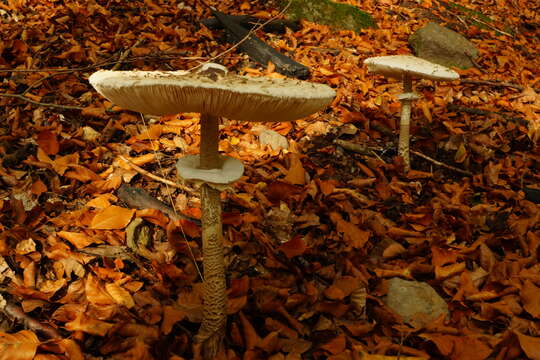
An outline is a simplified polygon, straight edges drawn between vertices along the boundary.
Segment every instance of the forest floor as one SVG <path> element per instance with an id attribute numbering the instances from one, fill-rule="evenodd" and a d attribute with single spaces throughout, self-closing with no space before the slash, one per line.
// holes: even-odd
<path id="1" fill-rule="evenodd" d="M 437 1 L 364 0 L 356 3 L 373 16 L 379 27 L 355 33 L 304 21 L 297 32 L 255 33 L 268 44 L 311 69 L 309 81 L 328 84 L 338 95 L 327 110 L 294 122 L 258 124 L 225 120 L 221 128 L 220 151 L 243 161 L 246 174 L 223 195 L 229 315 L 222 359 L 540 359 L 540 204 L 540 148 L 538 144 L 540 112 L 540 15 L 537 1 L 459 1 L 462 6 L 479 11 L 493 20 L 482 27 Z M 211 17 L 210 10 L 199 1 L 131 0 L 0 0 L 0 115 L 0 301 L 5 315 L 0 323 L 0 359 L 197 359 L 193 343 L 202 315 L 201 285 L 200 200 L 195 188 L 177 185 L 175 161 L 184 155 L 198 153 L 199 119 L 197 113 L 151 117 L 124 110 L 107 101 L 90 86 L 87 79 L 97 69 L 186 70 L 211 60 L 240 75 L 277 76 L 272 65 L 260 66 L 222 40 L 223 34 L 200 25 L 202 19 Z M 400 82 L 369 74 L 363 62 L 368 57 L 409 53 L 408 36 L 432 19 L 446 25 L 470 39 L 481 52 L 475 68 L 458 71 L 462 79 L 451 82 L 418 81 L 415 89 L 423 96 L 412 108 L 412 170 L 406 173 L 396 151 L 400 105 L 395 96 L 402 90 Z M 449 314 L 419 325 L 405 322 L 384 303 L 393 277 L 430 285 L 444 301 Z M 224 13 L 282 17 L 265 1 L 223 1 L 207 1 Z M 137 209 L 118 191 L 123 183 L 143 190 L 193 220 L 177 219 L 169 207 Z M 275 149 L 260 143 L 258 133 L 270 129 L 287 138 L 289 150 Z"/>

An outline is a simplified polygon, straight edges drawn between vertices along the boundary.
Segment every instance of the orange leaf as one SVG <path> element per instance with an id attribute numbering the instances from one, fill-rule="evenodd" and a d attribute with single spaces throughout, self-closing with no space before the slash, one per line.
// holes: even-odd
<path id="1" fill-rule="evenodd" d="M 540 360 L 540 337 L 533 337 L 522 334 L 516 331 L 516 334 L 518 338 L 520 346 L 525 353 L 529 359 L 536 360 Z"/>
<path id="2" fill-rule="evenodd" d="M 59 143 L 56 134 L 48 130 L 43 130 L 38 135 L 37 142 L 40 148 L 48 155 L 56 155 L 59 151 Z"/>
<path id="3" fill-rule="evenodd" d="M 303 240 L 302 235 L 297 235 L 290 240 L 282 244 L 279 248 L 289 259 L 299 255 L 303 254 L 307 248 L 306 244 Z"/>
<path id="4" fill-rule="evenodd" d="M 85 358 L 81 350 L 79 345 L 74 340 L 70 339 L 61 339 L 58 343 L 65 353 L 70 360 L 84 360 Z"/>
<path id="5" fill-rule="evenodd" d="M 91 318 L 83 312 L 78 314 L 76 319 L 70 322 L 68 322 L 63 326 L 69 331 L 82 331 L 89 334 L 100 336 L 105 336 L 110 329 L 114 326 L 113 324 Z"/>
<path id="6" fill-rule="evenodd" d="M 109 283 L 105 285 L 105 288 L 111 297 L 115 300 L 117 304 L 122 305 L 128 308 L 132 308 L 135 304 L 133 299 L 128 291 L 114 283 Z"/>
<path id="7" fill-rule="evenodd" d="M 136 210 L 133 210 L 113 205 L 109 207 L 98 212 L 94 217 L 90 225 L 90 228 L 95 229 L 123 229 L 128 225 L 132 218 Z"/>
<path id="8" fill-rule="evenodd" d="M 362 248 L 369 239 L 370 233 L 369 231 L 365 231 L 360 229 L 355 225 L 351 223 L 344 220 L 339 213 L 333 212 L 330 215 L 331 220 L 336 224 L 336 228 L 338 232 L 343 233 L 343 239 L 354 248 Z"/>
<path id="9" fill-rule="evenodd" d="M 27 330 L 23 330 L 14 334 L 0 333 L 0 346 L 1 350 L 0 355 L 0 360 L 33 360 L 40 342 L 38 338 L 34 332 Z"/>
<path id="10" fill-rule="evenodd" d="M 39 179 L 33 183 L 31 187 L 31 190 L 32 194 L 39 196 L 40 195 L 48 190 L 46 185 L 40 180 Z"/>
<path id="11" fill-rule="evenodd" d="M 65 173 L 64 176 L 68 178 L 77 180 L 83 182 L 93 181 L 98 180 L 96 181 L 102 180 L 98 175 L 89 169 L 81 165 L 70 165 L 71 170 Z"/>
<path id="12" fill-rule="evenodd" d="M 524 309 L 535 318 L 540 318 L 540 288 L 533 283 L 529 280 L 526 280 L 521 290 L 521 296 L 523 303 Z"/>
<path id="13" fill-rule="evenodd" d="M 91 207 L 99 209 L 102 209 L 110 207 L 111 205 L 110 201 L 115 201 L 118 199 L 113 194 L 107 193 L 108 194 L 103 194 L 98 196 L 91 200 L 87 203 L 86 204 L 87 207 Z"/>
<path id="14" fill-rule="evenodd" d="M 108 305 L 115 304 L 115 301 L 103 287 L 99 280 L 91 274 L 89 274 L 85 282 L 85 291 L 88 302 L 94 305 Z"/>
<path id="15" fill-rule="evenodd" d="M 82 109 L 81 114 L 85 116 L 96 117 L 104 117 L 106 111 L 105 107 L 97 106 L 90 105 Z"/>
<path id="16" fill-rule="evenodd" d="M 255 330 L 252 325 L 242 312 L 239 312 L 239 315 L 243 330 L 244 338 L 247 350 L 248 349 L 252 349 L 256 346 L 261 342 L 261 338 L 260 338 Z"/>
<path id="17" fill-rule="evenodd" d="M 292 184 L 299 185 L 305 185 L 305 171 L 303 167 L 300 159 L 300 155 L 295 153 L 290 153 L 290 165 L 288 173 L 285 178 L 285 182 L 286 181 Z"/>
<path id="18" fill-rule="evenodd" d="M 161 329 L 162 333 L 166 334 L 166 335 L 170 333 L 175 323 L 181 321 L 186 316 L 186 312 L 170 305 L 163 306 L 163 320 L 161 325 Z"/>
<path id="19" fill-rule="evenodd" d="M 334 355 L 340 354 L 341 353 L 345 350 L 346 344 L 346 340 L 345 335 L 341 333 L 336 337 L 329 342 L 321 346 L 321 348 L 329 352 Z"/>
<path id="20" fill-rule="evenodd" d="M 64 239 L 68 241 L 72 244 L 78 249 L 84 248 L 91 244 L 97 243 L 101 243 L 103 242 L 94 237 L 89 236 L 83 233 L 71 232 L 65 231 L 61 231 L 56 234 Z"/>

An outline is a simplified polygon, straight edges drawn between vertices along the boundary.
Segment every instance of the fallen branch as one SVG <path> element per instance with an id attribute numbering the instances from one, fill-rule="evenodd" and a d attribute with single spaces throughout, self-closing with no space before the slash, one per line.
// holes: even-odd
<path id="1" fill-rule="evenodd" d="M 491 111 L 473 108 L 464 107 L 451 104 L 447 104 L 447 110 L 451 112 L 455 111 L 456 112 L 463 112 L 475 115 L 481 115 L 485 116 L 496 115 L 500 116 L 506 120 L 511 121 L 517 123 L 521 125 L 528 125 L 529 122 L 527 120 L 520 117 L 513 117 L 500 112 Z"/>
<path id="2" fill-rule="evenodd" d="M 333 141 L 336 145 L 338 145 L 342 147 L 346 150 L 350 151 L 364 155 L 372 155 L 373 150 L 366 146 L 348 141 L 339 139 L 337 139 Z"/>
<path id="3" fill-rule="evenodd" d="M 20 94 L 0 94 L 0 97 L 7 97 L 16 98 L 30 103 L 39 106 L 47 107 L 56 108 L 67 110 L 83 110 L 84 108 L 79 106 L 63 105 L 51 103 L 44 103 L 35 101 L 31 99 Z"/>
<path id="4" fill-rule="evenodd" d="M 0 73 L 4 72 L 17 73 L 49 72 L 64 73 L 87 71 L 104 66 L 113 65 L 117 63 L 119 59 L 113 60 L 107 59 L 91 65 L 71 69 L 61 68 L 26 69 L 0 68 Z M 178 56 L 185 60 L 197 60 L 208 59 L 205 57 L 185 57 L 186 52 L 160 52 L 153 54 L 128 57 L 122 61 L 122 63 L 133 62 L 148 59 L 155 58 L 162 60 L 165 58 L 178 58 Z"/>
<path id="5" fill-rule="evenodd" d="M 254 60 L 265 66 L 270 62 L 274 64 L 277 72 L 288 76 L 300 78 L 307 78 L 309 75 L 309 68 L 280 53 L 265 43 L 254 35 L 248 30 L 228 18 L 228 16 L 212 8 L 212 13 L 223 25 L 231 36 L 232 42 L 238 43 L 239 48 Z"/>
<path id="6" fill-rule="evenodd" d="M 470 171 L 463 170 L 453 166 L 443 163 L 428 156 L 422 153 L 412 150 L 410 150 L 411 153 L 424 159 L 429 161 L 438 166 L 443 167 L 456 172 L 469 176 L 473 176 L 473 173 L 469 172 Z"/>
<path id="7" fill-rule="evenodd" d="M 50 339 L 60 339 L 64 337 L 58 332 L 58 330 L 51 326 L 46 324 L 43 324 L 28 315 L 18 306 L 13 304 L 8 303 L 1 309 L 5 314 L 16 321 L 23 323 L 27 328 L 33 331 L 38 332 Z M 5 299 L 2 300 L 6 301 Z"/>
<path id="8" fill-rule="evenodd" d="M 134 43 L 136 44 L 134 44 L 125 51 L 121 53 L 116 63 L 111 69 L 112 70 L 116 70 L 121 66 L 123 62 L 129 55 L 132 49 L 138 47 L 144 40 L 144 38 L 141 38 Z"/>
<path id="9" fill-rule="evenodd" d="M 142 175 L 150 178 L 156 181 L 158 181 L 170 186 L 181 189 L 189 193 L 193 191 L 187 187 L 183 185 L 169 180 L 158 176 L 151 173 L 134 164 L 122 155 L 118 155 L 120 159 L 121 159 L 126 162 L 129 166 Z"/>
<path id="10" fill-rule="evenodd" d="M 480 85 L 485 85 L 497 87 L 508 87 L 516 89 L 520 91 L 524 91 L 524 87 L 520 85 L 501 81 L 487 80 L 462 79 L 460 79 L 461 84 L 462 83 Z"/>

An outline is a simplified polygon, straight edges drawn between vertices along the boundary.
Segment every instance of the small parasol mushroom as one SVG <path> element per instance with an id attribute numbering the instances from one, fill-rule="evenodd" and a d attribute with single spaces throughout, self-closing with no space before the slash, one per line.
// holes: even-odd
<path id="1" fill-rule="evenodd" d="M 368 67 L 368 72 L 402 80 L 403 82 L 404 93 L 397 96 L 402 105 L 400 125 L 400 132 L 398 150 L 399 155 L 403 157 L 406 171 L 410 170 L 409 141 L 411 102 L 420 98 L 420 96 L 412 90 L 412 78 L 448 81 L 459 79 L 459 74 L 453 70 L 445 67 L 411 55 L 394 55 L 392 56 L 385 56 L 368 58 L 364 62 Z"/>
<path id="2" fill-rule="evenodd" d="M 232 183 L 243 175 L 243 165 L 239 160 L 218 154 L 218 120 L 220 116 L 238 120 L 270 122 L 277 121 L 290 121 L 307 116 L 326 107 L 336 95 L 329 86 L 304 81 L 261 77 L 247 77 L 228 74 L 225 67 L 215 64 L 206 64 L 200 71 L 193 73 L 182 71 L 167 72 L 153 71 L 98 71 L 88 79 L 99 93 L 121 107 L 147 114 L 162 115 L 184 112 L 197 112 L 201 114 L 201 132 L 200 155 L 188 156 L 179 160 L 177 164 L 179 175 L 183 180 L 202 182 L 201 191 L 204 280 L 204 316 L 196 341 L 202 343 L 205 358 L 213 359 L 220 349 L 226 323 L 226 297 L 225 267 L 222 245 L 222 228 L 220 194 L 220 185 Z"/>

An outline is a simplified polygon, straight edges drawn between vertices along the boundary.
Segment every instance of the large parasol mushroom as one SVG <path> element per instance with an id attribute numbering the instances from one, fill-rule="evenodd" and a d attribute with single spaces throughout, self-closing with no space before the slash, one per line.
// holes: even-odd
<path id="1" fill-rule="evenodd" d="M 243 175 L 243 166 L 239 160 L 218 154 L 218 120 L 220 116 L 238 120 L 267 122 L 295 120 L 319 111 L 328 105 L 336 95 L 329 86 L 302 81 L 261 77 L 247 77 L 228 74 L 225 67 L 215 64 L 207 64 L 195 73 L 180 71 L 169 72 L 151 71 L 98 71 L 88 79 L 99 93 L 119 106 L 146 114 L 163 115 L 185 112 L 197 112 L 201 114 L 201 131 L 200 154 L 184 157 L 177 162 L 178 175 L 185 180 L 202 182 L 201 188 L 204 283 L 204 316 L 196 341 L 202 343 L 205 358 L 213 359 L 220 349 L 226 323 L 226 286 L 225 267 L 222 244 L 222 225 L 220 196 L 220 185 L 232 183 Z"/>

